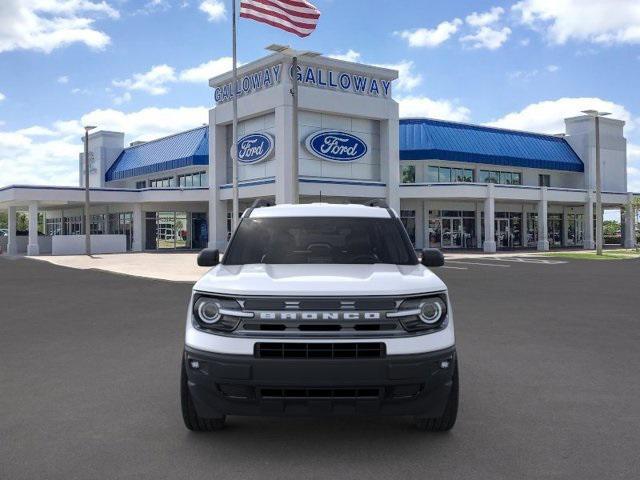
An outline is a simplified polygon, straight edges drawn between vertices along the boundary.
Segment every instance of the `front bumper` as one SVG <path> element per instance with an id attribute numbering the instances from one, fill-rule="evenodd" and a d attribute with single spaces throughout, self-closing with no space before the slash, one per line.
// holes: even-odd
<path id="1" fill-rule="evenodd" d="M 227 415 L 292 416 L 327 415 L 417 415 L 434 418 L 442 415 L 450 392 L 456 359 L 455 347 L 428 353 L 388 356 L 384 358 L 358 359 L 288 359 L 256 358 L 252 356 L 210 353 L 186 347 L 184 355 L 189 390 L 198 414 L 206 419 Z M 442 368 L 443 361 L 448 361 L 448 367 Z"/>

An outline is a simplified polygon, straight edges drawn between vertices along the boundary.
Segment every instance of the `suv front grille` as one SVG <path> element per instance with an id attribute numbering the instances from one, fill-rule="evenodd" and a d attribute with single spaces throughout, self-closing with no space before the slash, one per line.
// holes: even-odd
<path id="1" fill-rule="evenodd" d="M 258 389 L 262 398 L 299 399 L 338 399 L 361 398 L 380 398 L 384 396 L 384 388 L 342 388 L 276 388 L 271 387 Z"/>
<path id="2" fill-rule="evenodd" d="M 255 357 L 260 358 L 285 359 L 367 359 L 384 358 L 386 354 L 385 343 L 268 343 L 256 343 L 255 348 Z"/>
<path id="3" fill-rule="evenodd" d="M 267 298 L 247 298 L 243 300 L 245 309 L 250 310 L 289 310 L 312 311 L 347 311 L 351 310 L 370 311 L 375 311 L 394 310 L 397 306 L 396 299 L 392 298 L 287 298 Z"/>

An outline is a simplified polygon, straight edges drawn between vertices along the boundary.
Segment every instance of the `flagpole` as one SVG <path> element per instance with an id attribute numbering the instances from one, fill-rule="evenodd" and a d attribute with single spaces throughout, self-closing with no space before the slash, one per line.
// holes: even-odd
<path id="1" fill-rule="evenodd" d="M 231 150 L 233 194 L 232 207 L 232 218 L 231 227 L 233 232 L 238 224 L 239 212 L 238 172 L 237 160 L 238 116 L 237 93 L 237 25 L 236 4 L 237 0 L 232 0 L 233 5 L 232 9 L 233 19 L 232 23 L 233 37 L 232 43 L 233 57 L 232 99 L 233 107 L 232 140 L 232 148 Z"/>
<path id="2" fill-rule="evenodd" d="M 292 191 L 292 203 L 295 204 L 299 203 L 299 144 L 298 121 L 298 78 L 297 74 L 298 66 L 298 56 L 293 56 L 292 63 L 293 75 L 291 92 L 292 96 L 292 157 L 292 182 L 293 186 Z"/>

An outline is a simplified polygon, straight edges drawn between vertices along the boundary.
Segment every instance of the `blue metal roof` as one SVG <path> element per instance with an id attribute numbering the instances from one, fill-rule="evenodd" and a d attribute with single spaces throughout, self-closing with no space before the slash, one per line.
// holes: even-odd
<path id="1" fill-rule="evenodd" d="M 208 125 L 194 129 L 124 149 L 113 164 L 105 174 L 105 181 L 112 181 L 195 165 L 209 165 L 208 146 Z"/>
<path id="2" fill-rule="evenodd" d="M 401 119 L 400 124 L 400 160 L 425 160 L 434 159 L 497 165 L 584 172 L 584 165 L 565 139 L 555 136 L 515 131 L 429 119 Z"/>

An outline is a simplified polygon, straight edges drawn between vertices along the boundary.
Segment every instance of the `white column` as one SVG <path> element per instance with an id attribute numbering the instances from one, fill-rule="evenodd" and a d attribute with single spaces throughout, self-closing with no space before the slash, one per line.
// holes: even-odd
<path id="1" fill-rule="evenodd" d="M 144 218 L 143 216 L 142 205 L 139 203 L 133 205 L 133 232 L 132 247 L 132 251 L 137 252 L 143 251 L 143 226 Z"/>
<path id="2" fill-rule="evenodd" d="M 398 213 L 400 208 L 399 186 L 400 182 L 399 145 L 399 123 L 397 110 L 398 106 L 394 103 L 396 111 L 393 119 L 385 120 L 380 122 L 380 143 L 381 171 L 381 177 L 386 184 L 387 198 L 386 198 L 388 205 Z"/>
<path id="3" fill-rule="evenodd" d="M 476 244 L 477 248 L 482 248 L 482 208 L 480 204 L 476 202 L 475 207 L 475 224 Z"/>
<path id="4" fill-rule="evenodd" d="M 293 141 L 292 136 L 292 114 L 291 98 L 285 99 L 286 105 L 277 106 L 275 109 L 275 154 L 276 170 L 275 189 L 276 187 L 275 198 L 276 204 L 291 203 L 293 199 L 293 178 L 292 165 L 293 159 L 291 146 Z"/>
<path id="5" fill-rule="evenodd" d="M 583 248 L 589 250 L 595 249 L 594 232 L 594 203 L 593 199 L 588 193 L 587 200 L 584 206 L 584 243 Z"/>
<path id="6" fill-rule="evenodd" d="M 495 230 L 495 210 L 494 187 L 492 183 L 487 186 L 487 197 L 484 202 L 484 228 L 485 240 L 483 246 L 484 253 L 496 253 Z"/>
<path id="7" fill-rule="evenodd" d="M 208 248 L 218 249 L 223 252 L 226 248 L 227 240 L 227 215 L 230 208 L 228 201 L 220 199 L 220 185 L 227 184 L 227 167 L 225 159 L 228 159 L 230 147 L 227 147 L 226 127 L 223 125 L 216 125 L 215 108 L 210 114 L 209 159 L 210 157 L 209 172 L 209 201 L 208 224 Z M 221 161 L 213 161 L 213 159 L 224 159 Z"/>
<path id="8" fill-rule="evenodd" d="M 17 241 L 16 237 L 17 219 L 17 208 L 14 206 L 9 206 L 8 209 L 8 236 L 7 253 L 10 255 L 17 255 Z"/>
<path id="9" fill-rule="evenodd" d="M 540 251 L 549 251 L 549 246 L 547 224 L 547 212 L 548 208 L 546 196 L 547 196 L 547 187 L 541 187 L 540 194 L 540 199 L 538 203 L 538 238 L 537 249 Z"/>
<path id="10" fill-rule="evenodd" d="M 38 206 L 36 202 L 29 204 L 28 216 L 29 226 L 28 240 L 27 251 L 27 255 L 32 256 L 39 255 L 38 232 Z"/>
<path id="11" fill-rule="evenodd" d="M 635 248 L 636 244 L 635 231 L 635 214 L 632 202 L 633 202 L 633 194 L 629 192 L 628 196 L 627 203 L 625 207 L 625 211 L 624 248 Z"/>
<path id="12" fill-rule="evenodd" d="M 430 248 L 429 241 L 430 243 L 429 232 L 429 204 L 428 200 L 422 200 L 423 227 L 422 235 L 424 248 Z"/>

